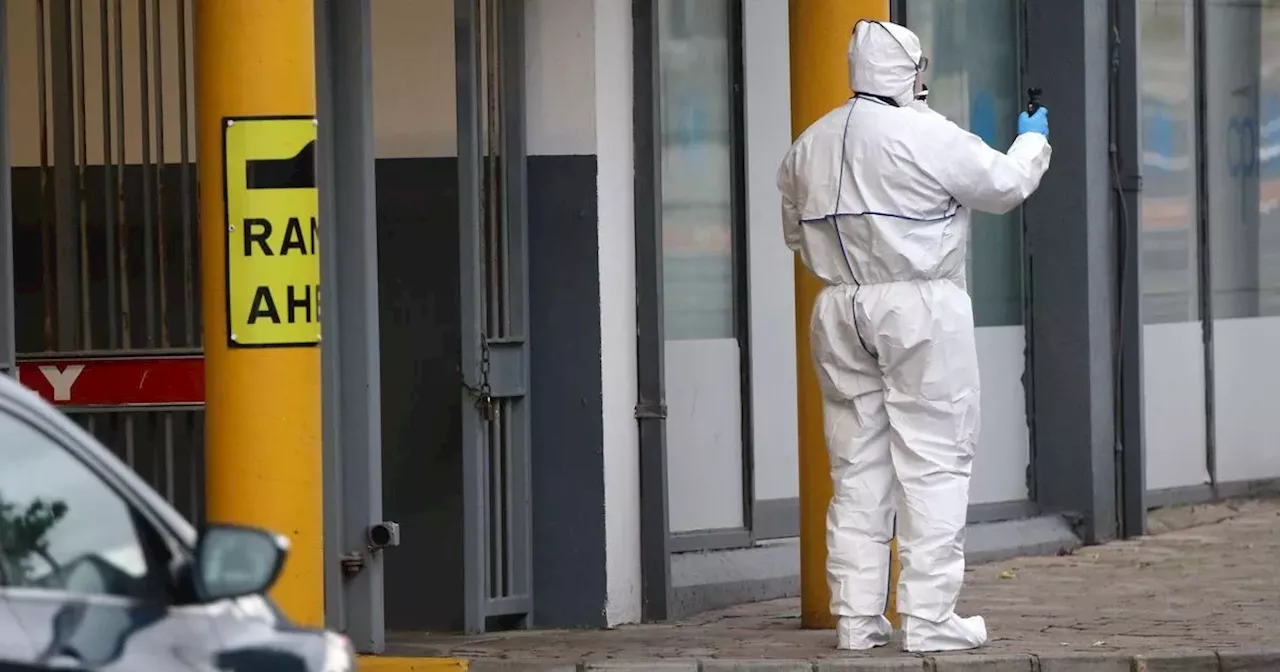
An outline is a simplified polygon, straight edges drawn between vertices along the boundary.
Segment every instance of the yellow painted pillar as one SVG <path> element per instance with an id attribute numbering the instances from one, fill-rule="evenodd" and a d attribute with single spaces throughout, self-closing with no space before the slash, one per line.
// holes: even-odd
<path id="1" fill-rule="evenodd" d="M 312 0 L 197 0 L 195 16 L 195 55 L 204 345 L 206 368 L 206 491 L 208 520 L 259 526 L 290 537 L 291 549 L 284 573 L 271 593 L 283 610 L 302 625 L 321 626 L 324 620 L 320 354 L 318 344 L 318 262 L 309 216 L 314 216 L 314 189 L 297 189 L 292 177 L 262 177 L 278 187 L 282 179 L 291 186 L 285 189 L 246 185 L 246 159 L 291 159 L 306 142 L 307 126 L 314 140 L 314 123 L 295 119 L 293 126 L 246 123 L 247 134 L 228 135 L 224 160 L 224 131 L 227 117 L 315 116 L 314 8 Z M 243 256 L 261 249 L 256 240 L 251 246 L 239 237 L 249 229 L 241 213 L 268 219 L 274 226 L 261 243 L 276 249 L 264 267 L 263 256 Z M 258 314 L 261 331 L 246 335 L 244 305 L 246 299 Z M 270 285 L 275 294 L 272 307 L 253 299 L 252 285 Z M 301 304 L 307 284 L 314 288 L 304 312 Z M 297 233 L 289 230 L 294 214 L 302 220 Z M 232 268 L 234 287 L 228 291 L 228 268 Z M 258 224 L 253 233 L 260 235 L 267 231 Z M 274 329 L 275 317 L 286 326 Z"/>
<path id="2" fill-rule="evenodd" d="M 834 628 L 836 619 L 830 614 L 830 593 L 826 577 L 826 514 L 832 495 L 829 461 L 825 445 L 820 389 L 813 368 L 809 344 L 809 321 L 814 302 L 823 285 L 803 265 L 797 256 L 795 268 L 799 430 L 800 517 L 802 626 L 813 629 Z M 889 20 L 889 0 L 790 0 L 790 39 L 791 107 L 793 136 L 798 136 L 809 126 L 850 96 L 847 62 L 847 50 L 853 27 L 859 19 Z M 898 567 L 895 543 L 888 615 L 898 626 L 895 589 Z"/>

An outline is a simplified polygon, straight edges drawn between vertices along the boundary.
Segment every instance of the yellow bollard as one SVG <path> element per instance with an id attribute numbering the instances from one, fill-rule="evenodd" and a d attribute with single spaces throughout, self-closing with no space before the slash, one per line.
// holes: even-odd
<path id="1" fill-rule="evenodd" d="M 798 382 L 802 628 L 833 629 L 837 620 L 830 614 L 830 593 L 826 578 L 826 514 L 832 495 L 830 465 L 825 445 L 820 389 L 813 368 L 809 344 L 809 321 L 814 302 L 823 285 L 796 259 L 796 321 Z M 889 20 L 889 0 L 790 0 L 790 54 L 792 131 L 794 137 L 849 97 L 847 50 L 853 27 L 859 19 Z M 890 592 L 887 615 L 898 626 L 895 588 L 899 569 L 895 541 L 893 551 Z"/>
<path id="2" fill-rule="evenodd" d="M 206 371 L 206 489 L 208 521 L 256 525 L 289 537 L 292 547 L 283 574 L 271 594 L 284 611 L 303 626 L 322 626 L 324 621 L 323 531 L 318 277 L 319 269 L 313 226 L 315 189 L 306 176 L 276 169 L 306 165 L 305 147 L 314 136 L 315 96 L 314 6 L 312 0 L 197 0 L 195 19 L 203 318 Z M 227 117 L 303 117 L 245 122 L 228 133 Z M 249 160 L 272 160 L 274 169 L 260 171 L 250 180 Z M 267 286 L 271 300 L 256 295 Z"/>

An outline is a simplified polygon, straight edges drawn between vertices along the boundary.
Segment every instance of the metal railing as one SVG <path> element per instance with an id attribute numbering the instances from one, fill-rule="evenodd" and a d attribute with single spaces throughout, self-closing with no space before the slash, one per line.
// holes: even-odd
<path id="1" fill-rule="evenodd" d="M 10 108 L 14 199 L 16 336 L 19 359 L 106 351 L 123 355 L 143 348 L 153 354 L 200 349 L 199 262 L 192 109 L 191 0 L 36 0 L 10 9 L 10 35 L 30 32 L 34 37 L 10 44 Z M 135 407 L 70 411 L 74 418 L 117 453 L 187 515 L 199 519 L 203 487 L 203 410 Z"/>

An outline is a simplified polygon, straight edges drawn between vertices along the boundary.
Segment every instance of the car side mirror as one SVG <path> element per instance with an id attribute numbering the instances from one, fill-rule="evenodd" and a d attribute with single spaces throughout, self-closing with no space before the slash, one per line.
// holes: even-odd
<path id="1" fill-rule="evenodd" d="M 288 538 L 256 528 L 232 525 L 211 525 L 200 534 L 195 553 L 195 565 L 193 573 L 196 595 L 202 603 L 265 593 L 277 580 L 285 563 L 289 547 Z"/>

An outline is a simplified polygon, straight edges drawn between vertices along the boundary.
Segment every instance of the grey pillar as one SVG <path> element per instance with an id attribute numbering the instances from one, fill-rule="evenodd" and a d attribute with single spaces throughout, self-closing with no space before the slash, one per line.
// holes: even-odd
<path id="1" fill-rule="evenodd" d="M 1117 227 L 1121 265 L 1118 279 L 1119 295 L 1117 310 L 1121 337 L 1115 345 L 1119 359 L 1119 434 L 1120 440 L 1117 535 L 1124 537 L 1146 534 L 1145 433 L 1143 394 L 1143 338 L 1140 225 L 1141 218 L 1142 154 L 1139 66 L 1140 62 L 1138 6 L 1137 2 L 1113 2 L 1114 38 L 1111 77 L 1111 118 L 1114 150 L 1113 173 L 1113 221 Z"/>
<path id="2" fill-rule="evenodd" d="M 12 206 L 11 173 L 8 132 L 0 132 L 0 374 L 16 375 L 15 314 L 13 285 Z M 8 129 L 7 113 L 9 100 L 8 91 L 8 58 L 0 59 L 0 129 Z M 0 0 L 0 53 L 7 53 L 7 0 Z"/>
<path id="3" fill-rule="evenodd" d="M 480 121 L 481 105 L 480 10 L 477 0 L 454 0 L 456 83 L 459 220 L 460 297 L 461 313 L 460 327 L 462 386 L 459 390 L 462 412 L 463 486 L 463 554 L 464 628 L 467 633 L 485 632 L 488 601 L 487 579 L 488 565 L 487 519 L 485 457 L 481 451 L 487 448 L 486 428 L 468 388 L 480 388 L 482 326 L 484 322 L 484 262 L 481 252 L 480 229 L 482 219 L 481 192 L 482 185 L 481 158 L 483 147 Z"/>
<path id="4" fill-rule="evenodd" d="M 80 258 L 79 248 L 77 159 L 74 105 L 76 99 L 73 78 L 72 26 L 69 2 L 53 2 L 50 7 L 49 30 L 51 62 L 51 79 L 50 90 L 53 120 L 53 156 L 57 310 L 56 347 L 66 352 L 81 347 L 79 313 L 81 302 L 79 280 Z M 144 147 L 149 136 L 144 132 Z M 142 107 L 147 110 L 145 98 Z"/>
<path id="5" fill-rule="evenodd" d="M 652 0 L 633 0 L 633 108 L 635 167 L 635 257 L 637 280 L 637 417 L 640 446 L 640 529 L 642 616 L 645 621 L 665 621 L 670 615 L 672 598 L 667 480 L 662 261 L 662 222 L 658 205 L 661 200 L 660 149 L 657 144 L 660 134 L 657 3 Z"/>
<path id="6" fill-rule="evenodd" d="M 381 402 L 377 238 L 373 136 L 373 111 L 370 0 L 316 0 L 316 23 L 322 285 L 326 297 L 322 348 L 324 449 L 325 453 L 326 622 L 345 631 L 360 653 L 381 653 L 385 649 L 382 551 L 369 549 L 367 530 L 382 519 Z M 344 577 L 337 559 L 341 556 L 362 561 L 360 571 Z"/>
<path id="7" fill-rule="evenodd" d="M 1079 514 L 1082 533 L 1089 540 L 1111 539 L 1117 535 L 1117 481 L 1114 332 L 1117 301 L 1109 129 L 1110 24 L 1108 3 L 1100 0 L 1066 0 L 1026 3 L 1027 85 L 1042 87 L 1051 116 L 1052 165 L 1041 186 L 1025 207 L 1031 299 L 1029 341 L 1032 354 L 1032 428 L 1035 451 L 1034 471 L 1038 503 L 1046 511 Z"/>

